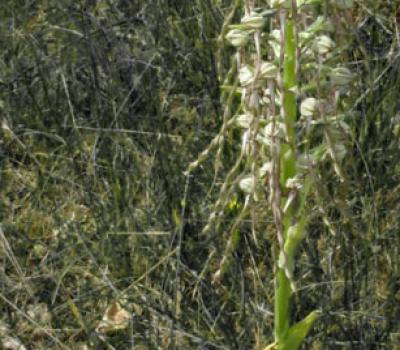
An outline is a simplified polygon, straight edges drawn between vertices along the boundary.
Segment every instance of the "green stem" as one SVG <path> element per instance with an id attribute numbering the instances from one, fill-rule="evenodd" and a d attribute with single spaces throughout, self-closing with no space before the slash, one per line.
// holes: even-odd
<path id="1" fill-rule="evenodd" d="M 280 343 L 286 338 L 289 327 L 289 302 L 291 295 L 291 290 L 290 283 L 283 269 L 278 268 L 276 279 L 275 294 L 275 311 L 274 315 L 275 321 L 274 325 L 275 329 L 275 342 Z"/>
<path id="2" fill-rule="evenodd" d="M 281 173 L 280 176 L 280 186 L 284 193 L 291 190 L 285 187 L 288 179 L 293 178 L 297 175 L 296 160 L 296 136 L 294 127 L 297 116 L 296 94 L 293 90 L 297 88 L 296 57 L 296 52 L 295 27 L 293 19 L 287 19 L 285 26 L 285 37 L 284 58 L 283 65 L 284 69 L 283 78 L 283 96 L 284 122 L 286 126 L 287 134 L 287 142 L 281 145 L 280 162 Z M 311 313 L 301 321 L 292 326 L 290 323 L 290 305 L 292 293 L 291 282 L 288 278 L 284 270 L 278 267 L 275 290 L 275 340 L 278 350 L 297 350 L 301 344 L 318 315 L 315 311 Z M 285 243 L 286 265 L 289 270 L 293 270 L 295 253 L 298 246 L 304 237 L 304 233 L 307 223 L 307 217 L 304 212 L 306 198 L 309 192 L 310 182 L 306 179 L 296 196 L 296 204 L 291 204 L 283 215 L 283 227 Z M 282 195 L 281 208 L 287 199 L 287 195 Z M 280 257 L 284 252 L 279 252 Z"/>
<path id="3" fill-rule="evenodd" d="M 295 93 L 289 90 L 297 85 L 296 68 L 296 51 L 294 25 L 292 20 L 288 18 L 285 30 L 286 34 L 285 39 L 285 53 L 283 65 L 284 66 L 283 83 L 284 94 L 283 105 L 285 118 L 284 123 L 286 124 L 288 143 L 282 144 L 280 158 L 281 166 L 280 187 L 284 188 L 286 181 L 296 175 L 296 162 L 294 149 L 295 145 L 295 135 L 294 124 L 296 120 L 296 98 Z M 275 340 L 278 344 L 283 343 L 287 336 L 290 325 L 290 316 L 289 311 L 292 292 L 290 283 L 283 269 L 278 267 L 276 279 L 275 296 Z M 295 213 L 289 209 L 283 217 L 285 238 L 287 240 L 287 232 L 289 227 L 293 224 Z"/>
<path id="4" fill-rule="evenodd" d="M 295 27 L 292 19 L 288 19 L 286 25 L 285 48 L 284 65 L 283 84 L 284 94 L 283 105 L 285 118 L 284 122 L 286 126 L 288 143 L 282 145 L 281 156 L 281 167 L 282 171 L 281 176 L 281 186 L 285 186 L 287 179 L 294 177 L 296 174 L 296 163 L 295 154 L 296 138 L 294 126 L 296 121 L 297 113 L 296 96 L 292 89 L 297 87 L 296 64 L 296 55 L 295 32 L 294 34 Z"/>

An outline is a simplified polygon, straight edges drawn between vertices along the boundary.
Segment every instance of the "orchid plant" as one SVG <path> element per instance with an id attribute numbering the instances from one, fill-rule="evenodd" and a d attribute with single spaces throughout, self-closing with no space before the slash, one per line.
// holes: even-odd
<path id="1" fill-rule="evenodd" d="M 241 146 L 235 163 L 228 173 L 220 189 L 220 194 L 204 230 L 218 227 L 225 208 L 229 206 L 236 191 L 243 191 L 245 200 L 233 225 L 219 269 L 214 274 L 215 279 L 219 279 L 229 265 L 229 257 L 235 246 L 235 233 L 246 215 L 257 221 L 256 211 L 265 203 L 261 199 L 268 193 L 265 210 L 272 214 L 276 232 L 276 257 L 274 317 L 274 341 L 264 349 L 295 350 L 300 346 L 318 316 L 318 311 L 313 311 L 297 324 L 291 324 L 290 311 L 291 298 L 296 289 L 294 272 L 296 251 L 306 236 L 307 227 L 312 209 L 310 202 L 319 164 L 329 162 L 342 182 L 346 180 L 340 164 L 346 154 L 345 139 L 350 127 L 346 124 L 346 98 L 354 74 L 345 66 L 337 65 L 338 50 L 332 37 L 334 27 L 327 17 L 318 15 L 316 8 L 323 6 L 334 6 L 338 11 L 349 9 L 353 4 L 352 0 L 329 1 L 311 0 L 274 0 L 264 1 L 246 0 L 244 6 L 244 14 L 239 24 L 225 23 L 223 32 L 225 40 L 237 49 L 226 79 L 222 86 L 222 96 L 225 107 L 222 128 L 206 150 L 189 166 L 188 173 L 198 167 L 213 150 L 217 150 L 216 172 L 228 130 L 238 127 L 241 131 Z M 240 95 L 240 104 L 232 112 L 233 100 Z M 253 224 L 253 236 L 255 241 L 259 235 Z"/>

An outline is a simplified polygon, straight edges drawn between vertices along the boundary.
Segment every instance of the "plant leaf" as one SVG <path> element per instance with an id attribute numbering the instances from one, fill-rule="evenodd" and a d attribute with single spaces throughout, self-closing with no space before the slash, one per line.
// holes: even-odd
<path id="1" fill-rule="evenodd" d="M 307 335 L 312 326 L 315 321 L 319 316 L 318 311 L 313 311 L 301 321 L 296 324 L 289 329 L 286 339 L 278 346 L 277 350 L 297 350 Z"/>

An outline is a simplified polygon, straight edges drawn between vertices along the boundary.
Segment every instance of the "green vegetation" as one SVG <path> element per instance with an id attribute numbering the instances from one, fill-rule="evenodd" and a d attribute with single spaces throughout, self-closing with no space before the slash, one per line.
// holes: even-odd
<path id="1" fill-rule="evenodd" d="M 0 3 L 0 349 L 396 349 L 400 343 L 400 242 L 398 213 L 400 208 L 400 114 L 398 102 L 400 42 L 399 1 L 297 1 L 298 9 L 293 12 L 292 1 L 197 0 L 189 1 L 127 1 L 123 0 L 71 1 L 42 0 L 33 2 L 5 0 Z M 287 6 L 285 15 L 275 12 Z"/>

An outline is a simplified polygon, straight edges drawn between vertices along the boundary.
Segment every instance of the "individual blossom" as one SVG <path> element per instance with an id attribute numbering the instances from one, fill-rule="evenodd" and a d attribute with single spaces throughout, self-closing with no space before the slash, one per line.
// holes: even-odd
<path id="1" fill-rule="evenodd" d="M 271 96 L 271 92 L 269 88 L 265 88 L 267 89 L 264 89 L 262 97 L 262 104 L 266 105 L 270 105 L 272 103 Z M 275 106 L 281 106 L 281 95 L 279 91 L 275 91 L 277 92 L 274 95 L 274 102 Z"/>
<path id="2" fill-rule="evenodd" d="M 244 192 L 248 194 L 249 194 L 253 192 L 255 183 L 254 178 L 252 175 L 248 175 L 240 180 L 239 183 L 239 188 Z"/>
<path id="3" fill-rule="evenodd" d="M 273 165 L 272 161 L 267 161 L 260 167 L 259 172 L 259 177 L 262 178 L 268 175 L 269 177 L 272 173 L 273 169 Z"/>
<path id="4" fill-rule="evenodd" d="M 250 66 L 246 65 L 245 65 L 241 67 L 239 71 L 239 79 L 241 86 L 247 86 L 251 84 L 254 80 L 254 74 L 253 70 Z"/>
<path id="5" fill-rule="evenodd" d="M 292 1 L 290 0 L 270 0 L 270 6 L 274 8 L 291 8 L 292 4 Z"/>
<path id="6" fill-rule="evenodd" d="M 334 41 L 328 36 L 326 35 L 321 35 L 316 38 L 313 48 L 318 54 L 323 55 L 328 53 L 334 49 L 335 45 Z"/>
<path id="7" fill-rule="evenodd" d="M 264 79 L 275 78 L 277 78 L 276 77 L 278 73 L 278 67 L 272 63 L 270 62 L 265 61 L 261 63 L 260 72 L 260 77 Z"/>
<path id="8" fill-rule="evenodd" d="M 261 131 L 259 135 L 257 135 L 257 140 L 263 144 L 267 146 L 271 146 L 274 142 L 274 138 L 282 139 L 286 136 L 285 127 L 286 126 L 282 123 L 278 123 L 277 122 L 275 126 L 271 123 L 268 123 Z"/>
<path id="9" fill-rule="evenodd" d="M 245 28 L 249 30 L 255 30 L 260 29 L 264 26 L 265 22 L 263 16 L 255 12 L 253 12 L 248 15 L 243 17 L 241 21 L 241 25 L 245 27 L 242 28 Z"/>
<path id="10" fill-rule="evenodd" d="M 232 29 L 227 33 L 226 38 L 229 42 L 232 45 L 236 47 L 242 47 L 246 46 L 249 40 L 249 37 L 247 32 L 242 30 L 236 29 Z"/>
<path id="11" fill-rule="evenodd" d="M 306 98 L 306 99 L 302 101 L 300 108 L 300 112 L 302 116 L 307 117 L 311 117 L 317 114 L 319 106 L 319 102 L 316 98 L 310 97 L 311 98 Z"/>
<path id="12" fill-rule="evenodd" d="M 348 9 L 352 8 L 354 4 L 354 0 L 335 0 L 334 3 L 338 8 L 343 9 Z"/>
<path id="13" fill-rule="evenodd" d="M 335 68 L 334 68 L 330 71 L 329 76 L 333 84 L 339 86 L 344 86 L 349 84 L 353 78 L 353 74 L 352 73 L 348 68 L 344 67 L 337 67 Z"/>
<path id="14" fill-rule="evenodd" d="M 251 124 L 253 119 L 253 115 L 249 113 L 245 113 L 245 114 L 238 115 L 236 118 L 236 125 L 242 128 L 247 129 L 249 128 Z"/>

